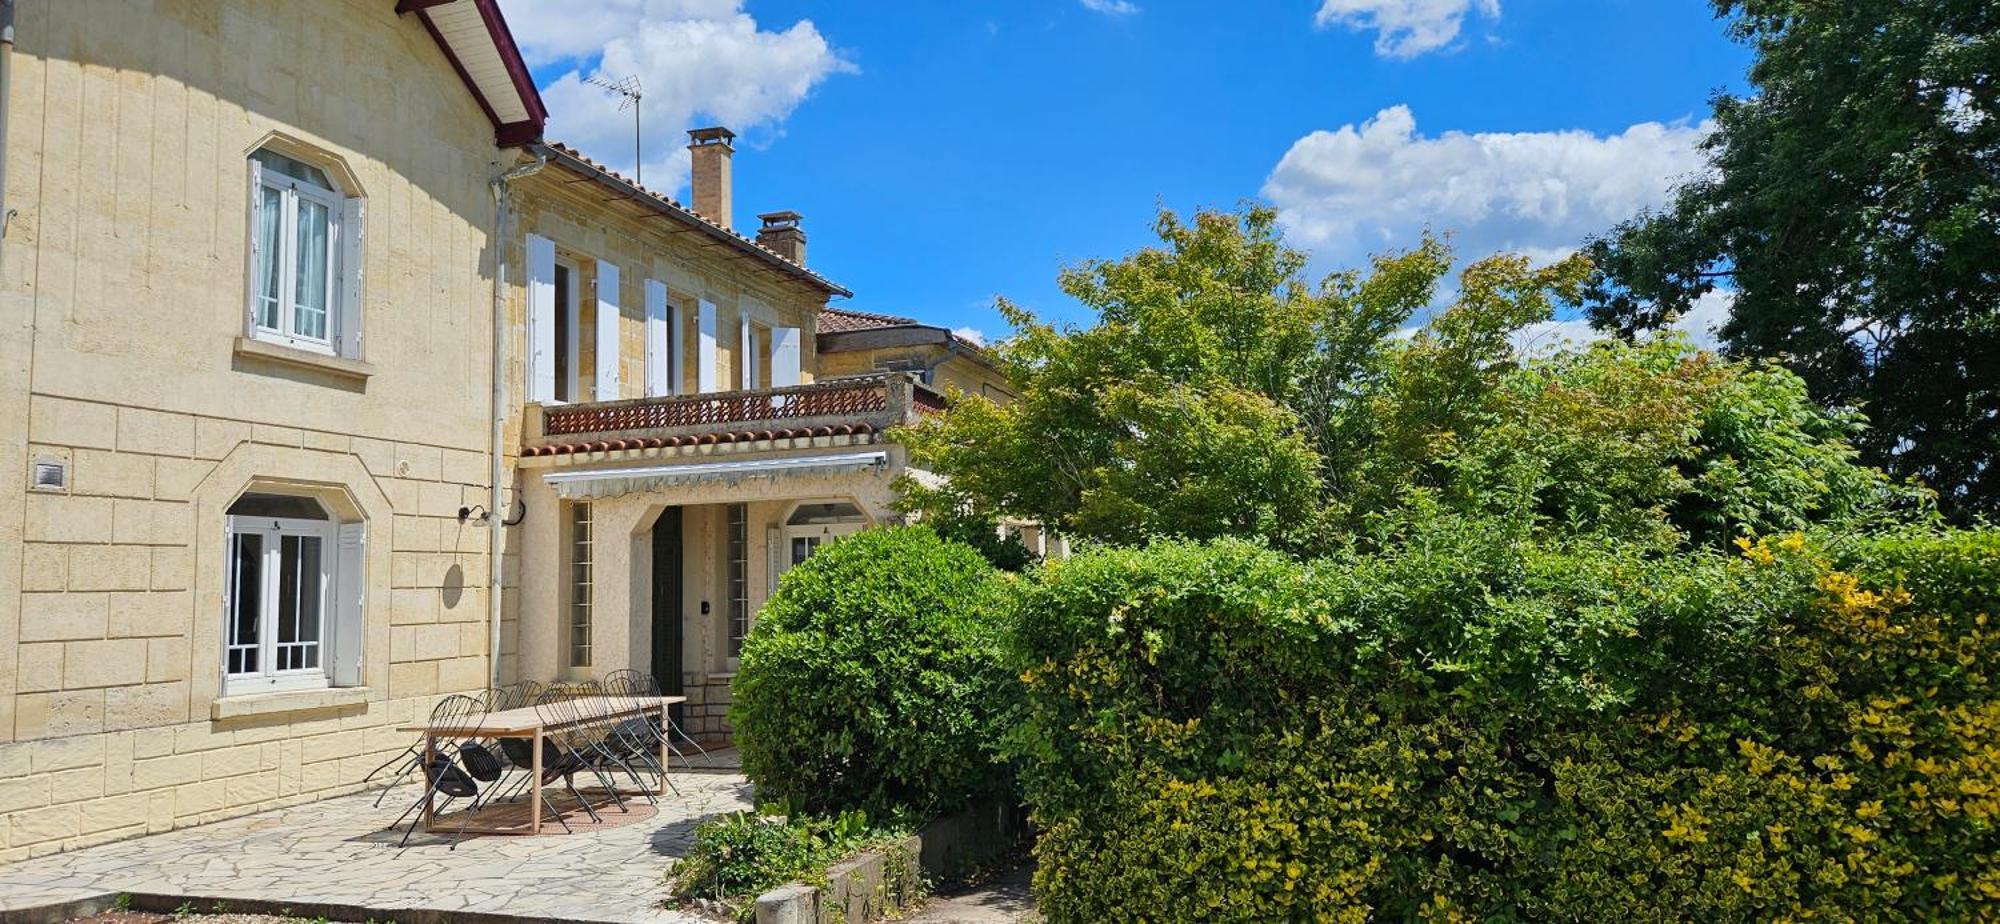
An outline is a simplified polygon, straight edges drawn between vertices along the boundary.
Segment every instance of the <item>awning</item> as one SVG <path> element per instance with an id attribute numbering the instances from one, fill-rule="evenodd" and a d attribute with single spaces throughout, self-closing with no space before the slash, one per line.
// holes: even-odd
<path id="1" fill-rule="evenodd" d="M 543 476 L 561 498 L 572 500 L 611 497 L 638 492 L 706 483 L 736 484 L 751 478 L 775 478 L 783 476 L 840 474 L 882 468 L 887 464 L 887 451 L 876 450 L 867 452 L 797 457 L 789 457 L 553 472 Z"/>

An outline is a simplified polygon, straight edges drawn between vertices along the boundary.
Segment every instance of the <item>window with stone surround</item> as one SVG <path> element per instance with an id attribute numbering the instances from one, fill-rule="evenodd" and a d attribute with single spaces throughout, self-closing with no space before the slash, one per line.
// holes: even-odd
<path id="1" fill-rule="evenodd" d="M 289 347 L 355 359 L 360 359 L 363 200 L 347 191 L 323 168 L 264 147 L 251 155 L 248 337 Z"/>
<path id="2" fill-rule="evenodd" d="M 357 684 L 359 680 L 361 524 L 338 523 L 311 497 L 249 493 L 227 509 L 222 673 L 224 696 Z"/>

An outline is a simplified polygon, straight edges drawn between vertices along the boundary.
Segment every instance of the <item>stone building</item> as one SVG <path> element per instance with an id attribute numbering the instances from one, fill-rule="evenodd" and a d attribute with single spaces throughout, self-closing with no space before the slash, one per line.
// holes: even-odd
<path id="1" fill-rule="evenodd" d="M 733 226 L 727 131 L 695 132 L 692 207 L 647 191 L 540 134 L 546 113 L 494 0 L 157 0 L 20 0 L 0 92 L 0 472 L 0 665 L 0 862 L 352 791 L 408 738 L 393 729 L 426 713 L 438 696 L 520 679 L 587 678 L 636 665 L 690 695 L 689 725 L 719 735 L 734 653 L 778 574 L 832 536 L 892 518 L 890 486 L 904 462 L 882 431 L 941 405 L 943 387 L 1002 388 L 982 354 L 950 342 L 861 344 L 820 324 L 841 287 L 807 269 L 800 216 L 771 211 L 746 235 Z"/>

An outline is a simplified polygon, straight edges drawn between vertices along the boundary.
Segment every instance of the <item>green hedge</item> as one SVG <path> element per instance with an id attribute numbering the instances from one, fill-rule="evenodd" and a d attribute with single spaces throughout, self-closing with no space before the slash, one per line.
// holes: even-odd
<path id="1" fill-rule="evenodd" d="M 1306 564 L 1236 542 L 1097 551 L 1046 567 L 1023 595 L 1018 649 L 1025 662 L 1026 720 L 1011 738 L 1041 835 L 1035 888 L 1049 921 L 1463 919 L 1513 920 L 1982 919 L 2000 914 L 2000 704 L 1991 672 L 2000 661 L 2000 532 L 1912 533 L 1823 544 L 1796 537 L 1750 543 L 1737 554 L 1660 555 L 1603 547 L 1552 548 L 1445 519 L 1394 555 Z"/>
<path id="2" fill-rule="evenodd" d="M 747 775 L 756 783 L 759 801 L 827 815 L 859 808 L 880 819 L 906 812 L 946 811 L 1009 790 L 1010 778 L 995 763 L 1001 716 L 1014 706 L 1018 686 L 1004 660 L 1003 629 L 1009 591 L 1006 581 L 971 547 L 941 539 L 925 527 L 871 529 L 831 543 L 785 574 L 746 641 L 729 711 Z"/>

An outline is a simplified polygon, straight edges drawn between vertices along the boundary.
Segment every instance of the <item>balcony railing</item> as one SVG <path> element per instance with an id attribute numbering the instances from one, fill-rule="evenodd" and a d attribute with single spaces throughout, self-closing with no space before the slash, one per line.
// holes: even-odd
<path id="1" fill-rule="evenodd" d="M 532 456 L 545 447 L 603 443 L 608 449 L 676 443 L 682 438 L 741 433 L 761 434 L 835 432 L 845 434 L 875 432 L 916 420 L 920 415 L 944 409 L 944 397 L 904 373 L 883 373 L 780 388 L 529 407 L 523 447 Z"/>

